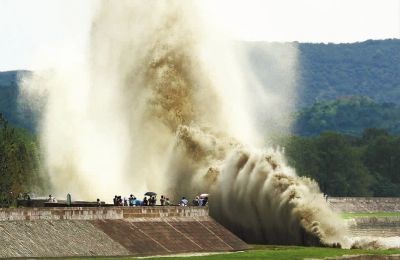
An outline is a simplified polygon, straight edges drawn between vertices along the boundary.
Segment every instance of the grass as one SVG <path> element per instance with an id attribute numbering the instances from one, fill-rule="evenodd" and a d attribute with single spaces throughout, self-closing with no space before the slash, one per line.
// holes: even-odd
<path id="1" fill-rule="evenodd" d="M 400 250 L 350 250 L 330 248 L 312 247 L 302 247 L 272 246 L 259 246 L 255 248 L 244 252 L 203 256 L 190 257 L 190 259 L 218 260 L 227 259 L 261 259 L 292 260 L 308 258 L 320 258 L 338 256 L 354 254 L 368 254 L 381 255 L 400 254 Z M 183 259 L 181 258 L 167 258 L 170 259 Z M 151 258 L 154 259 L 163 259 L 161 258 Z"/>
<path id="2" fill-rule="evenodd" d="M 362 213 L 343 213 L 342 212 L 341 217 L 345 219 L 360 218 L 381 217 L 400 217 L 400 212 L 369 212 L 371 213 L 365 212 Z"/>
<path id="3" fill-rule="evenodd" d="M 175 260 L 191 259 L 212 260 L 235 259 L 249 259 L 294 260 L 298 260 L 307 258 L 320 259 L 327 257 L 335 257 L 347 255 L 400 255 L 400 249 L 391 249 L 387 250 L 379 249 L 375 250 L 355 249 L 339 249 L 335 248 L 313 247 L 291 246 L 254 245 L 252 249 L 246 251 L 229 253 L 213 254 L 201 256 L 185 256 L 157 257 L 147 257 L 144 259 Z M 372 212 L 370 213 L 342 213 L 341 216 L 344 219 L 379 217 L 400 217 L 400 212 Z M 100 258 L 95 257 L 94 259 L 101 259 L 107 260 L 112 259 L 140 259 L 135 257 L 122 257 Z M 92 259 L 94 258 L 73 258 L 76 259 Z"/>
<path id="4" fill-rule="evenodd" d="M 253 249 L 241 252 L 231 253 L 214 254 L 214 255 L 178 257 L 159 257 L 145 258 L 148 259 L 171 260 L 193 259 L 210 260 L 237 259 L 250 259 L 297 260 L 308 258 L 317 258 L 334 257 L 346 255 L 387 255 L 400 254 L 400 249 L 381 250 L 343 249 L 332 248 L 314 247 L 286 246 L 255 245 L 254 245 Z M 94 258 L 97 259 L 139 259 L 132 257 L 121 257 L 119 258 Z M 78 258 L 81 259 L 94 259 L 92 258 Z"/>

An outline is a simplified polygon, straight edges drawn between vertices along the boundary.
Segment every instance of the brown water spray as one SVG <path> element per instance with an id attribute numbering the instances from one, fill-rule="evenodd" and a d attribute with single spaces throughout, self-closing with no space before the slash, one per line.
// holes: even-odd
<path id="1" fill-rule="evenodd" d="M 42 141 L 46 157 L 46 165 L 56 192 L 61 195 L 72 191 L 73 196 L 89 199 L 100 197 L 108 201 L 116 194 L 135 193 L 137 197 L 149 190 L 162 192 L 177 201 L 181 195 L 192 196 L 205 192 L 210 193 L 210 214 L 249 242 L 260 242 L 335 246 L 346 245 L 342 222 L 332 213 L 314 181 L 299 177 L 286 164 L 281 152 L 272 149 L 262 149 L 265 143 L 260 131 L 269 131 L 286 120 L 283 115 L 289 113 L 293 102 L 292 79 L 279 82 L 282 92 L 274 85 L 274 93 L 265 93 L 244 64 L 238 64 L 234 56 L 234 47 L 203 24 L 196 5 L 201 2 L 152 1 L 103 1 L 94 20 L 90 37 L 89 56 L 85 66 L 64 70 L 56 68 L 49 73 L 38 73 L 25 80 L 23 90 L 27 97 L 35 97 L 40 92 L 47 100 L 41 125 Z M 288 46 L 284 51 L 286 59 L 278 65 L 295 79 L 296 55 L 294 46 Z M 270 120 L 260 127 L 256 109 L 261 107 L 271 115 Z M 267 54 L 274 56 L 274 49 L 266 49 Z"/>

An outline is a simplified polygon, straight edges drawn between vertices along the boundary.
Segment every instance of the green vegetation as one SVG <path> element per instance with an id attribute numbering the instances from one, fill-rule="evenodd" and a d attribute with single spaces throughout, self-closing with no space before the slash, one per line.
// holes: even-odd
<path id="1" fill-rule="evenodd" d="M 325 100 L 341 100 L 346 97 L 360 96 L 369 98 L 365 108 L 342 101 L 339 109 L 336 113 L 330 107 L 335 104 L 321 104 L 314 108 L 326 115 L 320 116 L 316 111 L 312 111 L 311 121 L 305 120 L 309 117 L 300 118 L 300 130 L 296 133 L 309 135 L 318 134 L 322 131 L 329 130 L 350 134 L 360 134 L 363 128 L 371 127 L 388 129 L 392 133 L 400 133 L 400 127 L 398 123 L 399 107 L 391 104 L 400 105 L 400 45 L 400 39 L 389 39 L 387 40 L 371 40 L 363 42 L 348 44 L 328 44 L 290 43 L 297 45 L 299 52 L 298 80 L 296 79 L 298 94 L 298 108 L 310 107 Z M 18 89 L 18 79 L 31 72 L 25 71 L 0 72 L 0 111 L 13 125 L 34 131 L 37 116 L 28 108 L 22 108 L 17 105 Z M 272 44 L 279 48 L 284 43 L 246 42 L 241 44 L 247 49 L 251 68 L 265 86 L 274 87 L 282 87 L 276 83 L 280 81 L 279 70 L 276 74 L 273 70 L 277 61 L 265 52 L 265 48 Z M 358 110 L 347 117 L 346 113 L 356 106 Z M 354 117 L 363 122 L 354 122 Z M 372 117 L 367 117 L 371 109 Z M 282 55 L 283 60 L 289 58 Z"/>
<path id="2" fill-rule="evenodd" d="M 349 136 L 333 132 L 324 132 L 320 136 L 312 137 L 306 137 L 292 136 L 285 141 L 286 153 L 290 165 L 294 167 L 299 175 L 313 178 L 319 183 L 321 190 L 331 196 L 365 196 L 396 197 L 400 196 L 400 136 L 389 135 L 386 130 L 378 129 L 366 129 L 361 137 L 357 137 Z"/>
<path id="3" fill-rule="evenodd" d="M 150 259 L 183 259 L 187 258 L 194 259 L 208 259 L 212 260 L 225 259 L 260 259 L 283 260 L 292 260 L 309 258 L 320 259 L 327 257 L 331 257 L 349 255 L 387 255 L 400 254 L 400 250 L 368 250 L 354 249 L 350 250 L 333 248 L 311 247 L 287 246 L 279 246 L 257 245 L 253 249 L 242 252 L 225 253 L 201 256 L 191 256 L 185 257 L 181 256 L 177 257 L 161 257 L 147 258 Z M 111 258 L 95 258 L 98 259 L 138 259 L 133 257 L 113 257 Z M 92 258 L 78 258 L 81 259 L 94 259 Z"/>
<path id="4" fill-rule="evenodd" d="M 9 125 L 7 121 L 0 112 L 0 207 L 8 206 L 12 203 L 12 199 L 16 197 L 20 193 L 31 191 L 38 192 L 43 188 L 46 182 L 40 175 L 40 155 L 38 145 L 36 139 L 29 133 L 25 130 L 13 127 Z"/>
<path id="5" fill-rule="evenodd" d="M 341 217 L 345 219 L 362 218 L 370 218 L 374 217 L 376 218 L 395 217 L 400 217 L 400 212 L 370 212 L 354 213 L 350 213 L 346 212 L 348 213 L 341 213 Z"/>
<path id="6" fill-rule="evenodd" d="M 348 44 L 306 44 L 302 43 L 298 44 L 299 54 L 299 72 L 300 82 L 298 88 L 300 91 L 300 98 L 299 102 L 301 107 L 309 106 L 319 101 L 326 100 L 332 100 L 343 97 L 354 96 L 366 96 L 378 103 L 400 103 L 400 57 L 399 49 L 400 45 L 400 39 L 394 39 L 390 40 L 370 40 L 363 42 Z"/>
<path id="7" fill-rule="evenodd" d="M 32 133 L 35 129 L 36 122 L 38 118 L 29 106 L 25 104 L 18 104 L 19 89 L 18 86 L 20 78 L 29 73 L 28 71 L 9 71 L 7 72 L 0 72 L 0 113 L 2 113 L 12 125 L 29 130 Z"/>
<path id="8" fill-rule="evenodd" d="M 363 97 L 353 97 L 349 98 L 343 98 L 335 100 L 317 102 L 313 106 L 301 110 L 297 115 L 294 127 L 294 132 L 299 135 L 304 136 L 310 136 L 317 135 L 325 131 L 333 131 L 351 135 L 361 135 L 365 128 L 381 128 L 386 129 L 391 133 L 396 134 L 400 134 L 400 105 L 390 103 L 378 104 L 369 98 Z"/>
<path id="9" fill-rule="evenodd" d="M 371 40 L 348 44 L 285 43 L 288 45 L 296 45 L 298 50 L 298 74 L 296 79 L 296 88 L 298 95 L 297 104 L 299 108 L 309 107 L 315 103 L 325 100 L 334 100 L 340 98 L 354 96 L 363 96 L 368 97 L 378 103 L 391 103 L 400 104 L 400 51 L 400 39 L 390 39 L 386 40 Z M 268 86 L 273 91 L 275 87 L 283 87 L 279 83 L 282 76 L 280 71 L 274 71 L 277 61 L 268 54 L 264 49 L 271 47 L 278 51 L 284 43 L 251 42 L 243 44 L 249 55 L 251 69 L 260 80 L 263 85 Z M 288 58 L 283 51 L 279 57 L 285 62 Z"/>
<path id="10" fill-rule="evenodd" d="M 348 255 L 368 254 L 381 255 L 399 254 L 400 250 L 350 250 L 330 248 L 314 247 L 300 247 L 294 246 L 290 247 L 284 246 L 259 246 L 254 249 L 243 252 L 227 254 L 221 254 L 205 256 L 193 257 L 189 257 L 192 259 L 261 259 L 292 260 L 308 258 L 321 258 Z M 156 259 L 162 259 L 160 258 L 153 258 Z M 174 259 L 180 259 L 178 258 L 171 258 Z"/>
<path id="11" fill-rule="evenodd" d="M 299 74 L 298 89 L 300 94 L 298 107 L 303 108 L 297 114 L 294 125 L 295 136 L 288 138 L 281 143 L 285 146 L 289 164 L 296 168 L 299 175 L 316 179 L 322 191 L 332 196 L 400 196 L 400 137 L 394 135 L 400 135 L 400 68 L 400 40 L 371 41 L 349 44 L 311 44 L 297 43 L 299 51 Z M 0 152 L 0 200 L 11 192 L 15 193 L 40 188 L 44 183 L 40 176 L 40 155 L 35 137 L 20 128 L 34 133 L 37 117 L 34 112 L 17 104 L 19 78 L 31 72 L 25 71 L 0 72 L 0 111 L 10 124 L 1 123 Z M 265 85 L 273 86 L 280 81 L 264 71 L 273 69 L 271 62 L 276 62 L 265 54 L 264 48 L 269 43 L 242 43 L 248 48 L 250 60 L 253 69 Z"/>

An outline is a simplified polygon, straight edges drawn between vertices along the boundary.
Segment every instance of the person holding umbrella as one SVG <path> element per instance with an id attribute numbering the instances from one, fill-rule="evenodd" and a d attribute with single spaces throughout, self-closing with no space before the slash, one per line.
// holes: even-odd
<path id="1" fill-rule="evenodd" d="M 208 202 L 208 198 L 209 194 L 204 194 L 206 193 L 202 194 L 199 196 L 199 206 L 206 206 Z"/>
<path id="2" fill-rule="evenodd" d="M 156 198 L 157 194 L 154 192 L 147 192 L 146 191 L 145 196 L 149 196 L 148 203 L 149 206 L 153 206 L 156 205 Z"/>

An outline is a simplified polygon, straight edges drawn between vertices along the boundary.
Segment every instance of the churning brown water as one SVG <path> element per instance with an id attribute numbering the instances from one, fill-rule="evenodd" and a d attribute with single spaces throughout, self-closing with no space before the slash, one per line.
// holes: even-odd
<path id="1" fill-rule="evenodd" d="M 89 55 L 84 66 L 69 68 L 56 68 L 49 72 L 37 73 L 24 81 L 24 95 L 32 100 L 40 95 L 46 98 L 41 129 L 46 164 L 55 192 L 61 195 L 71 192 L 73 196 L 90 199 L 98 197 L 109 201 L 116 194 L 129 194 L 135 191 L 137 196 L 148 190 L 160 191 L 176 200 L 182 195 L 193 196 L 199 193 L 211 193 L 210 215 L 248 241 L 255 242 L 336 246 L 350 246 L 342 221 L 329 209 L 316 183 L 310 179 L 298 177 L 293 169 L 288 167 L 280 150 L 266 147 L 260 129 L 265 132 L 277 125 L 289 129 L 282 112 L 289 113 L 294 101 L 293 82 L 295 78 L 296 50 L 292 45 L 278 51 L 284 54 L 276 64 L 290 76 L 270 93 L 263 93 L 255 82 L 249 90 L 246 69 L 235 62 L 233 47 L 204 24 L 196 6 L 200 2 L 156 1 L 103 1 L 94 19 L 90 37 Z M 269 121 L 260 128 L 254 109 L 262 107 L 270 114 Z M 277 50 L 265 50 L 272 57 Z"/>

